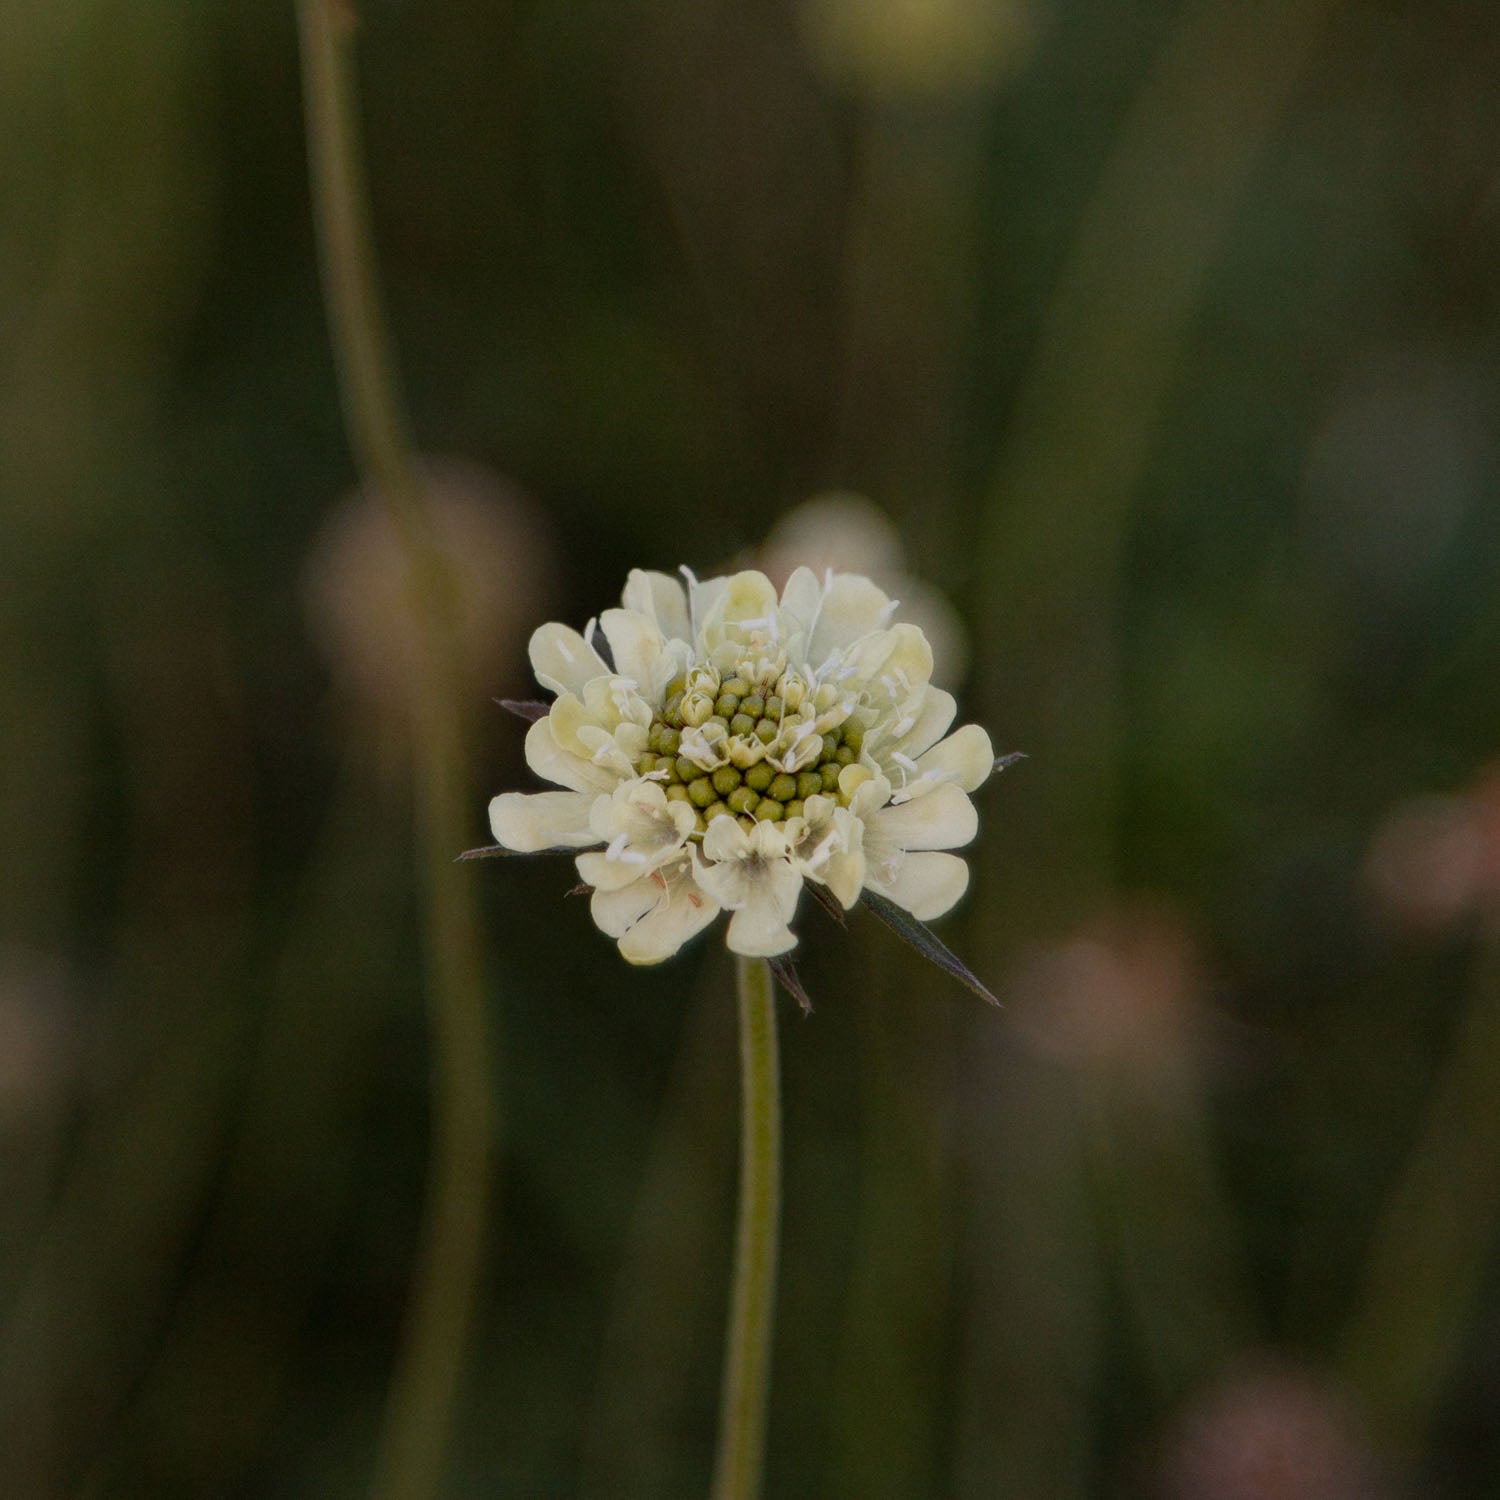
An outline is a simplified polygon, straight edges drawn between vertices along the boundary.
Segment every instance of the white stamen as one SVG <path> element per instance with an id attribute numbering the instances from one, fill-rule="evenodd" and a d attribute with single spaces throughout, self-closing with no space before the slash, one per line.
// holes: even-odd
<path id="1" fill-rule="evenodd" d="M 891 760 L 901 768 L 915 774 L 920 772 L 916 760 L 901 752 L 895 751 L 891 753 Z"/>
<path id="2" fill-rule="evenodd" d="M 556 639 L 554 642 L 559 652 L 569 664 L 576 664 L 576 658 L 573 653 L 561 639 Z"/>
<path id="3" fill-rule="evenodd" d="M 905 735 L 914 727 L 916 720 L 913 715 L 905 715 L 893 726 L 892 733 L 894 737 L 899 738 Z"/>
<path id="4" fill-rule="evenodd" d="M 899 607 L 900 601 L 892 598 L 880 610 L 879 622 L 882 627 L 887 624 Z"/>
<path id="5" fill-rule="evenodd" d="M 612 862 L 620 862 L 625 854 L 629 841 L 628 833 L 622 832 L 610 843 L 605 852 L 605 859 Z"/>

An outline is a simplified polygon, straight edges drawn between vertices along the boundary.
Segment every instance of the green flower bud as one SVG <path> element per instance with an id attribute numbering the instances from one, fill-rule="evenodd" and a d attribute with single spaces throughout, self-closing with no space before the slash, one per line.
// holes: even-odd
<path id="1" fill-rule="evenodd" d="M 755 721 L 748 715 L 742 712 L 737 712 L 731 719 L 729 725 L 730 733 L 739 737 L 749 736 L 754 731 Z"/>
<path id="2" fill-rule="evenodd" d="M 865 729 L 855 721 L 849 721 L 843 727 L 843 745 L 852 750 L 853 758 L 857 758 L 862 749 Z"/>
<path id="3" fill-rule="evenodd" d="M 797 783 L 794 777 L 785 773 L 774 776 L 767 793 L 771 798 L 784 803 L 797 795 Z"/>
<path id="4" fill-rule="evenodd" d="M 730 815 L 730 809 L 725 802 L 720 800 L 712 803 L 704 810 L 702 815 L 706 824 L 721 816 Z"/>
<path id="5" fill-rule="evenodd" d="M 760 719 L 755 725 L 755 735 L 763 744 L 769 744 L 776 739 L 779 732 L 778 726 L 770 720 Z"/>
<path id="6" fill-rule="evenodd" d="M 840 767 L 848 765 L 854 762 L 856 758 L 856 751 L 847 742 L 838 746 L 833 761 Z"/>
<path id="7" fill-rule="evenodd" d="M 717 794 L 711 778 L 700 773 L 699 778 L 689 783 L 687 789 L 690 800 L 700 808 L 706 808 L 716 800 Z"/>
<path id="8" fill-rule="evenodd" d="M 804 816 L 804 802 L 800 799 L 794 799 L 786 804 L 785 813 L 787 819 Z"/>
<path id="9" fill-rule="evenodd" d="M 724 691 L 717 699 L 714 706 L 715 714 L 728 722 L 733 718 L 739 707 L 740 700 L 738 696 Z"/>
<path id="10" fill-rule="evenodd" d="M 776 774 L 773 767 L 763 761 L 750 767 L 744 774 L 744 783 L 756 792 L 762 794 L 766 792 Z"/>
<path id="11" fill-rule="evenodd" d="M 637 758 L 633 763 L 637 775 L 644 777 L 657 768 L 657 757 L 648 753 Z"/>
<path id="12" fill-rule="evenodd" d="M 707 775 L 706 770 L 685 756 L 678 756 L 673 764 L 677 775 L 683 782 L 691 782 Z"/>
<path id="13" fill-rule="evenodd" d="M 798 774 L 796 780 L 797 797 L 803 799 L 819 794 L 823 789 L 823 779 L 821 773 L 815 770 L 806 770 Z"/>
<path id="14" fill-rule="evenodd" d="M 652 767 L 653 771 L 665 772 L 669 781 L 678 781 L 682 779 L 677 770 L 674 758 L 668 755 L 664 755 L 655 760 Z"/>
<path id="15" fill-rule="evenodd" d="M 757 804 L 753 815 L 757 821 L 779 822 L 783 820 L 785 815 L 785 809 L 780 802 L 772 798 L 765 797 Z"/>
<path id="16" fill-rule="evenodd" d="M 766 698 L 764 709 L 764 717 L 779 721 L 783 713 L 783 699 L 775 694 Z"/>
<path id="17" fill-rule="evenodd" d="M 728 719 L 718 714 L 713 714 L 705 720 L 702 726 L 711 739 L 728 735 L 729 729 Z"/>
<path id="18" fill-rule="evenodd" d="M 822 790 L 825 794 L 836 793 L 838 788 L 838 778 L 842 767 L 835 761 L 822 765 L 819 769 Z"/>
<path id="19" fill-rule="evenodd" d="M 751 684 L 742 677 L 734 676 L 723 682 L 721 686 L 721 692 L 741 698 L 750 692 Z"/>
<path id="20" fill-rule="evenodd" d="M 665 794 L 668 801 L 690 801 L 688 788 L 679 781 L 666 785 Z"/>
<path id="21" fill-rule="evenodd" d="M 762 798 L 747 785 L 741 785 L 727 795 L 727 805 L 732 812 L 738 814 L 752 814 Z"/>
<path id="22" fill-rule="evenodd" d="M 753 693 L 740 698 L 739 710 L 758 720 L 765 714 L 765 699 L 757 693 Z"/>
<path id="23" fill-rule="evenodd" d="M 719 768 L 712 773 L 710 779 L 714 787 L 721 796 L 726 797 L 741 784 L 741 773 L 730 765 Z"/>
<path id="24" fill-rule="evenodd" d="M 825 761 L 833 760 L 840 742 L 840 736 L 837 730 L 823 734 L 822 739 L 823 748 L 821 759 Z"/>

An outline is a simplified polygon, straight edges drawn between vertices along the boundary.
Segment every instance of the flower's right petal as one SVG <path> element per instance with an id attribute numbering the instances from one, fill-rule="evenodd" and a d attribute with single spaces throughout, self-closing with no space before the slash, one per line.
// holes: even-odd
<path id="1" fill-rule="evenodd" d="M 942 689 L 929 686 L 913 719 L 889 745 L 880 747 L 883 754 L 898 751 L 911 758 L 919 757 L 940 741 L 957 714 L 957 704 L 954 696 Z"/>
<path id="2" fill-rule="evenodd" d="M 643 614 L 654 621 L 665 637 L 691 643 L 693 636 L 686 595 L 682 584 L 675 578 L 664 573 L 637 569 L 630 572 L 622 597 L 625 608 Z"/>
<path id="3" fill-rule="evenodd" d="M 938 850 L 960 847 L 974 838 L 978 825 L 977 814 L 968 796 L 953 782 L 938 784 L 924 793 L 898 805 L 888 805 L 873 813 L 869 821 L 883 842 L 904 850 Z"/>
<path id="4" fill-rule="evenodd" d="M 580 693 L 587 682 L 598 676 L 608 674 L 609 668 L 592 645 L 578 632 L 563 624 L 552 622 L 539 626 L 530 639 L 529 656 L 538 683 L 558 694 L 566 692 Z"/>
<path id="5" fill-rule="evenodd" d="M 988 734 L 980 725 L 971 724 L 962 727 L 917 758 L 918 772 L 923 775 L 939 774 L 949 776 L 967 793 L 975 790 L 991 775 L 995 757 L 992 743 Z"/>
<path id="6" fill-rule="evenodd" d="M 590 826 L 589 815 L 594 798 L 592 794 L 577 791 L 531 793 L 504 793 L 492 799 L 489 808 L 490 825 L 497 843 L 521 853 L 531 853 L 557 847 L 586 848 L 599 842 Z"/>
<path id="7" fill-rule="evenodd" d="M 527 732 L 525 750 L 527 764 L 541 778 L 574 791 L 591 793 L 612 792 L 621 779 L 619 775 L 585 757 L 568 751 L 559 743 L 549 716 L 534 723 Z"/>
<path id="8" fill-rule="evenodd" d="M 880 881 L 870 880 L 871 887 L 924 921 L 933 920 L 950 910 L 963 895 L 969 883 L 968 865 L 961 857 L 939 851 L 919 851 L 906 854 L 892 878 Z"/>
<path id="9" fill-rule="evenodd" d="M 751 849 L 750 837 L 741 826 L 736 817 L 716 817 L 709 824 L 702 843 L 703 858 L 711 862 L 732 862 L 743 858 Z"/>
<path id="10" fill-rule="evenodd" d="M 825 592 L 807 648 L 807 659 L 816 667 L 834 653 L 843 651 L 856 641 L 881 628 L 889 617 L 892 602 L 887 594 L 867 578 L 859 574 L 846 573 L 835 576 Z"/>
<path id="11" fill-rule="evenodd" d="M 619 938 L 619 948 L 623 957 L 633 964 L 648 965 L 660 962 L 676 953 L 685 943 L 713 921 L 720 909 L 717 903 L 691 880 L 683 879 L 672 883 L 667 896 Z"/>

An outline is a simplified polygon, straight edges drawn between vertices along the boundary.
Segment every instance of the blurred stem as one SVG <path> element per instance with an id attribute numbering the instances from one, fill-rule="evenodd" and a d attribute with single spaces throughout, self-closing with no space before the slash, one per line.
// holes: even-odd
<path id="1" fill-rule="evenodd" d="M 780 1207 L 780 1103 L 774 991 L 769 965 L 764 959 L 737 958 L 742 1086 L 740 1176 L 734 1271 L 717 1454 L 712 1492 L 713 1500 L 755 1500 L 761 1493 Z"/>
<path id="2" fill-rule="evenodd" d="M 1352 1383 L 1361 1392 L 1374 1429 L 1407 1453 L 1419 1453 L 1463 1347 L 1471 1314 L 1490 1277 L 1495 1246 L 1500 1237 L 1500 920 L 1491 920 L 1480 939 L 1474 962 L 1473 991 L 1446 1067 L 1438 1079 L 1415 1143 L 1378 1224 L 1346 1349 L 1346 1367 Z"/>
<path id="3" fill-rule="evenodd" d="M 352 41 L 355 19 L 350 0 L 298 0 L 311 180 L 326 304 L 350 442 L 363 476 L 388 508 L 406 554 L 411 611 L 424 661 L 411 735 L 417 832 L 424 885 L 428 1015 L 432 1040 L 434 1106 L 429 1187 L 411 1305 L 389 1397 L 376 1492 L 406 1500 L 437 1493 L 476 1291 L 487 1217 L 492 1083 L 485 1019 L 482 939 L 473 886 L 453 858 L 469 839 L 469 771 L 456 633 L 456 589 L 450 569 L 437 546 L 420 470 L 407 434 L 377 282 L 356 113 Z"/>

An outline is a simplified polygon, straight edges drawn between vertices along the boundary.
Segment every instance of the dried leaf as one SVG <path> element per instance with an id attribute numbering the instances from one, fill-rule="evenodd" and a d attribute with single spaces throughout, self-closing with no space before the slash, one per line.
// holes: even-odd
<path id="1" fill-rule="evenodd" d="M 769 958 L 769 966 L 773 975 L 777 981 L 798 1003 L 804 1014 L 812 1014 L 813 1007 L 791 959 L 785 955 Z"/>
<path id="2" fill-rule="evenodd" d="M 497 704 L 516 716 L 528 722 L 534 722 L 547 716 L 550 711 L 550 705 L 544 701 L 533 700 L 493 699 Z"/>

